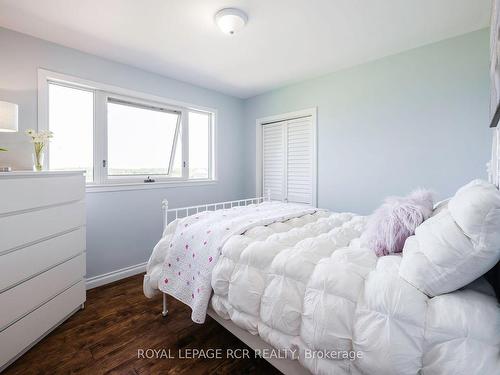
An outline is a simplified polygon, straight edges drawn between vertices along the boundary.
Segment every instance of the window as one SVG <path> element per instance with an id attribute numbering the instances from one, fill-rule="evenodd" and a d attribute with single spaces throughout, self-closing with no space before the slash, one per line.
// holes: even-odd
<path id="1" fill-rule="evenodd" d="M 108 175 L 113 176 L 140 175 L 170 175 L 172 167 L 175 148 L 180 125 L 181 112 L 170 111 L 159 108 L 139 106 L 132 103 L 116 101 L 108 98 L 107 110 L 108 156 Z"/>
<path id="2" fill-rule="evenodd" d="M 75 169 L 80 170 L 85 170 L 87 182 L 91 182 L 94 180 L 93 165 L 93 143 L 94 103 L 94 95 L 92 91 L 72 88 L 56 84 L 49 84 L 49 118 L 50 130 L 57 134 L 53 139 L 50 145 L 50 165 L 52 169 L 67 170 Z"/>
<path id="3" fill-rule="evenodd" d="M 139 184 L 165 182 L 204 181 L 215 180 L 214 135 L 215 112 L 184 105 L 170 104 L 160 98 L 145 95 L 40 70 L 40 129 L 50 129 L 55 135 L 48 148 L 47 167 L 51 169 L 66 170 L 85 170 L 87 183 L 91 185 L 122 184 Z"/>
<path id="4" fill-rule="evenodd" d="M 210 133 L 211 125 L 211 118 L 209 114 L 197 112 L 189 112 L 189 161 L 190 165 L 189 170 L 189 174 L 190 178 L 208 178 L 210 171 L 210 141 L 211 137 Z"/>

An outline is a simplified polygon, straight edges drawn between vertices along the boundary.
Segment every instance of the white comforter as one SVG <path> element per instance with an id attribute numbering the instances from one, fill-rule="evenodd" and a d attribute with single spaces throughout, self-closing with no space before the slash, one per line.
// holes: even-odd
<path id="1" fill-rule="evenodd" d="M 241 235 L 232 236 L 224 244 L 221 257 L 213 269 L 211 281 L 214 294 L 210 303 L 218 314 L 254 334 L 259 334 L 262 339 L 295 359 L 315 374 L 418 374 L 500 374 L 500 316 L 495 297 L 471 288 L 430 298 L 399 277 L 400 256 L 389 256 L 378 258 L 361 244 L 359 237 L 364 228 L 365 218 L 351 214 L 318 212 L 267 226 L 254 226 Z M 158 268 L 166 257 L 162 250 L 156 249 L 151 258 L 145 280 L 145 293 L 150 295 L 160 282 Z"/>
<path id="2" fill-rule="evenodd" d="M 166 228 L 164 237 L 168 238 L 168 248 L 160 277 L 159 290 L 172 296 L 191 307 L 192 311 L 192 320 L 197 323 L 204 323 L 206 312 L 212 292 L 211 283 L 212 270 L 219 258 L 223 246 L 230 236 L 243 233 L 251 227 L 267 225 L 279 221 L 284 221 L 318 211 L 310 206 L 295 204 L 284 204 L 280 202 L 266 202 L 256 205 L 240 206 L 214 211 L 206 211 L 174 221 Z M 164 240 L 159 246 L 167 245 Z"/>

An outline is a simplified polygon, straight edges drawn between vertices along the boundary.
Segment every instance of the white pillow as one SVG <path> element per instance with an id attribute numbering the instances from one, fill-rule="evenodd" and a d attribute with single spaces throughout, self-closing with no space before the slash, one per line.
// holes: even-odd
<path id="1" fill-rule="evenodd" d="M 500 248 L 500 193 L 494 185 L 481 180 L 475 180 L 467 185 L 459 189 L 448 205 L 450 212 L 457 224 L 472 241 L 475 247 L 480 251 L 484 250 L 496 251 L 497 253 Z"/>
<path id="2" fill-rule="evenodd" d="M 456 290 L 466 285 L 481 276 L 496 264 L 500 259 L 500 193 L 495 186 L 484 181 L 475 180 L 458 190 L 454 197 L 448 203 L 448 207 L 444 207 L 436 214 L 417 227 L 415 234 L 406 241 L 399 273 L 401 277 L 431 297 Z"/>
<path id="3" fill-rule="evenodd" d="M 434 205 L 433 211 L 431 216 L 435 216 L 436 215 L 445 209 L 449 208 L 448 207 L 449 202 L 451 198 L 449 198 L 439 202 Z"/>

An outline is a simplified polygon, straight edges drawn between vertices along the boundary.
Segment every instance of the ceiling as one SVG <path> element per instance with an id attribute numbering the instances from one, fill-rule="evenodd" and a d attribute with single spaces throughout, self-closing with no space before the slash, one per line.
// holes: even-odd
<path id="1" fill-rule="evenodd" d="M 0 0 L 0 26 L 8 28 L 66 46 L 239 97 L 244 98 L 295 82 L 317 76 L 486 27 L 489 23 L 490 0 L 224 0 Z M 225 7 L 238 7 L 249 15 L 248 25 L 235 36 L 224 35 L 215 25 L 213 19 L 216 11 Z"/>

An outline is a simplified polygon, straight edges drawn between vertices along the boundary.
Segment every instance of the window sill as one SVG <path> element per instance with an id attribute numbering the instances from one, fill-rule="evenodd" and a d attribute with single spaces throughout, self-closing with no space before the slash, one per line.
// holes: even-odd
<path id="1" fill-rule="evenodd" d="M 187 181 L 174 181 L 147 183 L 139 182 L 141 183 L 132 183 L 100 184 L 90 184 L 86 185 L 86 193 L 116 192 L 117 191 L 142 190 L 159 189 L 164 189 L 182 187 L 213 185 L 217 183 L 217 180 L 189 180 Z"/>

